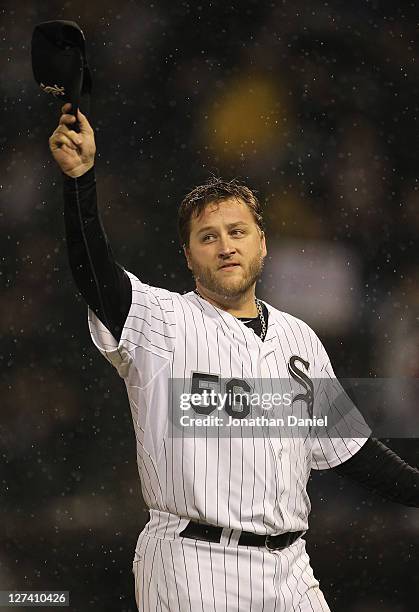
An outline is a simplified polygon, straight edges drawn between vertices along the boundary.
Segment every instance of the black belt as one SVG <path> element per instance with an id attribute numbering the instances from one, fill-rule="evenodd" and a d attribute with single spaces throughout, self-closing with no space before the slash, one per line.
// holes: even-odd
<path id="1" fill-rule="evenodd" d="M 268 549 L 275 550 L 284 549 L 292 544 L 306 532 L 302 531 L 294 532 L 289 532 L 277 535 L 261 535 L 241 530 L 238 545 L 247 546 L 267 547 Z M 223 529 L 222 527 L 198 523 L 194 521 L 190 521 L 184 530 L 178 534 L 181 536 L 192 539 L 219 543 Z"/>

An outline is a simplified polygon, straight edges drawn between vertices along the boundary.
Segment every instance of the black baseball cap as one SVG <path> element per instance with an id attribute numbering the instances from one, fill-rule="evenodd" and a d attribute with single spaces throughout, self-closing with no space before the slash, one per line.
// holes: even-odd
<path id="1" fill-rule="evenodd" d="M 87 63 L 85 45 L 85 36 L 77 23 L 70 21 L 59 20 L 40 23 L 34 28 L 31 47 L 32 67 L 35 79 L 42 90 L 55 96 L 61 105 L 68 102 L 72 104 L 70 112 L 76 116 L 81 100 L 85 112 L 89 111 L 92 82 L 91 74 Z"/>

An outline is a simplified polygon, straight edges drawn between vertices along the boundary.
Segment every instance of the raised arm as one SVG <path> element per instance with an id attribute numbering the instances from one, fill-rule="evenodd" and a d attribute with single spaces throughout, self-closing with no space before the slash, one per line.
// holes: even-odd
<path id="1" fill-rule="evenodd" d="M 124 270 L 115 260 L 100 219 L 97 204 L 97 197 L 94 162 L 96 149 L 93 129 L 85 115 L 78 110 L 80 134 L 68 127 L 75 122 L 75 116 L 65 113 L 72 107 L 67 104 L 62 107 L 62 114 L 58 126 L 49 139 L 50 150 L 62 173 L 63 181 L 64 208 L 66 237 L 70 267 L 77 287 L 89 306 L 118 342 L 132 301 L 131 283 Z"/>

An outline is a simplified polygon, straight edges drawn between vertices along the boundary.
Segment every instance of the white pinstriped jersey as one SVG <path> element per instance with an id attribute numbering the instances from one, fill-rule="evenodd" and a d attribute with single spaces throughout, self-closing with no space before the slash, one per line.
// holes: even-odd
<path id="1" fill-rule="evenodd" d="M 302 321 L 267 304 L 269 315 L 267 334 L 263 343 L 254 331 L 232 315 L 215 307 L 192 291 L 184 295 L 144 284 L 133 273 L 127 272 L 132 284 L 132 302 L 119 344 L 89 307 L 88 318 L 90 334 L 95 345 L 117 370 L 126 383 L 137 443 L 137 459 L 144 500 L 149 508 L 220 526 L 266 534 L 307 530 L 310 505 L 306 487 L 311 469 L 323 469 L 336 466 L 357 452 L 371 432 L 353 405 L 348 406 L 359 423 L 359 437 L 343 438 L 338 431 L 331 438 L 309 437 L 281 437 L 275 428 L 269 428 L 269 435 L 260 437 L 209 437 L 201 435 L 196 437 L 172 436 L 169 415 L 169 382 L 170 378 L 190 380 L 193 372 L 215 374 L 224 379 L 290 379 L 288 365 L 291 357 L 297 355 L 309 364 L 307 375 L 312 379 L 336 379 L 323 345 L 310 327 Z"/>

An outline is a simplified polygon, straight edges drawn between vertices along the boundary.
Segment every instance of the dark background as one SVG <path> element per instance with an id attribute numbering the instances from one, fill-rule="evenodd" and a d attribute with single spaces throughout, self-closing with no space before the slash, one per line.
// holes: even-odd
<path id="1" fill-rule="evenodd" d="M 240 178 L 256 190 L 264 203 L 270 254 L 258 295 L 306 320 L 322 338 L 339 377 L 418 377 L 418 152 L 418 7 L 415 2 L 341 1 L 225 2 L 197 3 L 52 1 L 26 4 L 4 0 L 1 11 L 1 120 L 0 135 L 1 252 L 0 589 L 70 589 L 72 610 L 134 611 L 131 567 L 137 535 L 147 519 L 136 470 L 134 440 L 124 383 L 95 349 L 89 337 L 86 308 L 73 283 L 67 262 L 60 172 L 49 154 L 48 139 L 58 123 L 60 102 L 39 91 L 31 73 L 30 42 L 35 24 L 56 18 L 77 20 L 85 34 L 95 89 L 88 118 L 96 130 L 98 194 L 103 221 L 118 261 L 146 282 L 181 292 L 193 287 L 177 242 L 175 209 L 186 192 L 213 173 Z M 309 486 L 313 507 L 307 540 L 314 570 L 333 612 L 410 612 L 418 609 L 419 510 L 385 502 L 329 473 L 314 474 Z M 386 442 L 413 465 L 419 465 L 418 441 L 393 439 Z"/>

